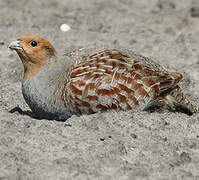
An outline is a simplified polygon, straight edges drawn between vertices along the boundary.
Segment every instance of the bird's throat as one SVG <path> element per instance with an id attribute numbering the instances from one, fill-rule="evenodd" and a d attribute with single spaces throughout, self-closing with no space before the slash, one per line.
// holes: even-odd
<path id="1" fill-rule="evenodd" d="M 32 59 L 27 56 L 22 52 L 17 52 L 23 64 L 24 68 L 24 80 L 27 81 L 28 81 L 33 77 L 39 72 L 41 71 L 42 67 L 43 67 L 45 62 L 43 61 L 36 61 L 38 62 L 31 60 Z"/>

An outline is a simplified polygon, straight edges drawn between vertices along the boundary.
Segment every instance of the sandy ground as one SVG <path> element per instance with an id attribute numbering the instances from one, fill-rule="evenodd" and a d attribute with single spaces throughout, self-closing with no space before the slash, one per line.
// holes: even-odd
<path id="1" fill-rule="evenodd" d="M 136 51 L 153 58 L 172 71 L 178 71 L 184 73 L 184 81 L 180 82 L 186 95 L 198 108 L 199 102 L 199 0 L 185 0 L 67 0 L 63 1 L 47 0 L 30 1 L 24 0 L 0 0 L 0 180 L 10 180 L 87 179 L 143 179 L 163 180 L 172 179 L 199 179 L 199 114 L 188 116 L 184 114 L 167 112 L 166 113 L 128 112 L 117 113 L 113 112 L 91 115 L 73 116 L 65 122 L 33 119 L 30 113 L 25 115 L 21 112 L 30 110 L 22 97 L 21 88 L 21 82 L 23 71 L 23 67 L 16 53 L 10 51 L 7 47 L 10 41 L 14 40 L 21 35 L 28 33 L 41 36 L 49 40 L 55 46 L 59 53 L 63 53 L 72 47 L 91 45 L 101 43 L 111 45 L 119 45 Z M 63 23 L 69 24 L 72 29 L 67 32 L 61 32 L 59 27 Z"/>

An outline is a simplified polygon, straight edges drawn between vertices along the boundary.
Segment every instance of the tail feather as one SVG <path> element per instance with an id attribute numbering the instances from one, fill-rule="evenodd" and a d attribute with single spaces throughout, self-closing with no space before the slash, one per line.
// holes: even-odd
<path id="1" fill-rule="evenodd" d="M 180 87 L 178 86 L 176 86 L 170 93 L 164 96 L 163 101 L 165 102 L 166 108 L 170 110 L 171 111 L 176 111 L 185 113 L 189 115 L 191 115 L 197 112 L 197 111 L 196 107 L 192 104 L 190 102 L 185 96 L 182 91 Z"/>
<path id="2" fill-rule="evenodd" d="M 160 112 L 165 111 L 166 109 L 170 111 L 175 111 L 184 113 L 188 115 L 192 115 L 197 112 L 197 111 L 196 107 L 192 104 L 190 102 L 185 96 L 182 91 L 180 87 L 178 85 L 166 94 L 163 95 L 158 98 L 144 109 L 150 112 L 155 112 L 153 111 Z"/>

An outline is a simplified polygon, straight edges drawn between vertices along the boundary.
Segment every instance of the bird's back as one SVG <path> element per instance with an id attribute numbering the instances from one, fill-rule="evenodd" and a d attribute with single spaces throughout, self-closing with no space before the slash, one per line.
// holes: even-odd
<path id="1" fill-rule="evenodd" d="M 122 49 L 118 50 L 115 49 L 111 50 L 106 48 L 99 50 L 91 48 L 89 49 L 84 49 L 71 52 L 66 54 L 69 58 L 73 60 L 70 66 L 67 78 L 67 83 L 62 90 L 62 100 L 67 101 L 75 112 L 84 113 L 92 113 L 110 110 L 123 110 L 123 111 L 135 109 L 143 109 L 141 110 L 149 109 L 154 105 L 162 106 L 163 110 L 167 106 L 166 101 L 164 103 L 164 98 L 176 87 L 178 82 L 182 79 L 181 73 L 173 72 L 174 73 L 169 73 L 161 66 L 152 60 L 136 53 L 131 51 Z"/>

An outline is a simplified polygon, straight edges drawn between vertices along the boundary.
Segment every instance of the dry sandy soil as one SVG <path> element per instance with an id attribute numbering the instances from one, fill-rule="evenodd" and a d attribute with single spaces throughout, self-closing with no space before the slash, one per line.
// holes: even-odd
<path id="1" fill-rule="evenodd" d="M 7 47 L 10 41 L 14 40 L 22 34 L 28 34 L 39 35 L 49 40 L 55 46 L 59 53 L 63 53 L 72 47 L 92 45 L 99 43 L 122 46 L 141 53 L 146 56 L 152 57 L 171 71 L 183 72 L 184 78 L 180 85 L 189 99 L 199 108 L 199 0 L 185 0 L 65 0 L 61 1 L 49 0 L 37 0 L 33 1 L 21 0 L 0 0 L 0 180 L 11 180 L 86 179 L 143 179 L 163 180 L 172 179 L 199 179 L 199 112 L 191 117 L 184 114 L 167 112 L 163 113 L 131 112 L 113 112 L 90 115 L 73 116 L 64 122 L 34 119 L 31 114 L 22 96 L 21 89 L 21 83 L 23 71 L 23 66 L 15 52 L 11 52 Z M 60 31 L 60 26 L 63 22 L 71 26 L 71 30 L 66 32 Z"/>

